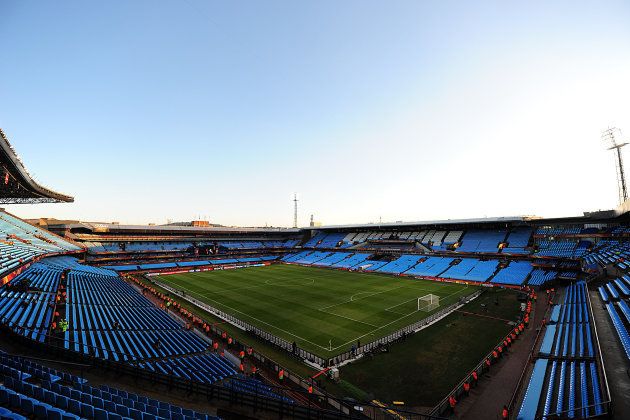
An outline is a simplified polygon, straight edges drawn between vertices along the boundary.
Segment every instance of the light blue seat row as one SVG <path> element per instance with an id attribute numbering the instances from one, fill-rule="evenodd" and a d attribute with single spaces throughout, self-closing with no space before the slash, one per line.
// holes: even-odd
<path id="1" fill-rule="evenodd" d="M 615 309 L 612 303 L 608 303 L 606 306 L 607 310 L 612 321 L 621 343 L 627 358 L 630 359 L 630 336 L 627 330 L 618 314 Z"/>
<path id="2" fill-rule="evenodd" d="M 533 371 L 525 393 L 525 396 L 518 414 L 517 417 L 518 420 L 531 420 L 535 419 L 542 392 L 546 372 L 548 363 L 548 359 L 540 359 L 535 362 Z"/>
<path id="3" fill-rule="evenodd" d="M 616 286 L 620 291 L 623 296 L 628 297 L 630 296 L 630 289 L 621 278 L 619 278 L 614 280 L 614 283 Z"/>
<path id="4" fill-rule="evenodd" d="M 556 334 L 556 325 L 548 325 L 546 329 L 545 333 L 540 349 L 540 354 L 547 356 L 551 355 L 552 348 L 554 343 L 554 339 Z"/>

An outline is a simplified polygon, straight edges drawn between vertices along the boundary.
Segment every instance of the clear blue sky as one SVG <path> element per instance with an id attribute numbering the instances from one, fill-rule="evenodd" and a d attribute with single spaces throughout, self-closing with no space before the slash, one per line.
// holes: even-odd
<path id="1" fill-rule="evenodd" d="M 547 216 L 568 215 L 616 205 L 614 165 L 598 137 L 611 124 L 630 131 L 630 3 L 621 1 L 512 2 L 412 1 L 113 1 L 36 1 L 0 0 L 0 123 L 28 167 L 43 184 L 75 196 L 75 204 L 8 207 L 18 215 L 142 223 L 192 219 L 200 215 L 227 225 L 291 225 L 292 217 L 291 194 L 296 190 L 301 197 L 300 222 L 306 224 L 311 213 L 325 224 L 466 217 L 531 214 Z"/>

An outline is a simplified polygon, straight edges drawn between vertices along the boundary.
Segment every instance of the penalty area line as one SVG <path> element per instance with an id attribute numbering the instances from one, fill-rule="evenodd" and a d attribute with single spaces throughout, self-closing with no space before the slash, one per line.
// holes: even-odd
<path id="1" fill-rule="evenodd" d="M 363 338 L 370 335 L 379 330 L 395 323 L 412 315 L 417 313 L 419 311 L 414 311 L 406 315 L 400 317 L 369 332 L 344 343 L 336 347 L 331 349 L 330 351 L 334 351 L 347 345 Z M 468 283 L 465 286 L 442 299 L 445 300 L 454 295 L 468 288 Z"/>

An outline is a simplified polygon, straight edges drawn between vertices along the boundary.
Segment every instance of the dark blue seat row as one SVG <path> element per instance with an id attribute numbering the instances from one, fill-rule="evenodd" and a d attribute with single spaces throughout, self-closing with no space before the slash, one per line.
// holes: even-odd
<path id="1" fill-rule="evenodd" d="M 279 399 L 289 403 L 294 401 L 284 396 L 279 395 L 268 386 L 256 379 L 246 377 L 240 374 L 239 377 L 228 380 L 226 386 L 239 392 L 245 392 L 259 395 L 263 395 L 270 398 Z"/>
<path id="2" fill-rule="evenodd" d="M 1 385 L 0 386 L 0 404 L 6 405 L 10 408 L 17 409 L 23 412 L 25 415 L 43 419 L 64 420 L 77 420 L 81 418 L 79 416 L 55 407 L 48 403 L 43 402 L 20 393 Z"/>
<path id="3" fill-rule="evenodd" d="M 213 354 L 202 354 L 172 359 L 141 363 L 140 366 L 153 371 L 169 375 L 174 375 L 189 380 L 196 380 L 200 382 L 211 384 L 215 382 L 236 374 L 236 372 L 231 364 L 226 358 Z"/>
<path id="4" fill-rule="evenodd" d="M 6 408 L 2 407 L 0 407 L 0 420 L 26 420 L 26 418 L 25 417 L 13 412 L 10 410 Z"/>
<path id="5" fill-rule="evenodd" d="M 59 380 L 52 382 L 45 379 L 41 380 L 41 387 L 29 382 L 31 375 L 21 373 L 17 375 L 12 373 L 7 370 L 15 371 L 9 366 L 0 361 L 0 369 L 3 380 L 4 386 L 0 386 L 0 405 L 6 405 L 14 408 L 26 415 L 38 418 L 49 418 L 66 420 L 84 418 L 104 420 L 120 420 L 124 419 L 143 420 L 156 420 L 161 418 L 183 420 L 203 420 L 216 419 L 216 417 L 200 413 L 161 401 L 156 400 L 110 387 L 104 386 L 100 389 L 89 386 L 84 381 L 74 383 L 70 386 L 63 385 Z M 48 371 L 46 367 L 31 362 L 31 367 L 40 372 Z M 5 354 L 5 359 L 12 363 L 20 358 Z M 72 375 L 62 375 L 61 377 L 72 379 Z"/>
<path id="6" fill-rule="evenodd" d="M 69 383 L 84 383 L 86 380 L 76 375 L 71 374 L 67 372 L 61 371 L 45 366 L 38 364 L 31 360 L 21 357 L 8 354 L 0 350 L 0 361 L 3 365 L 17 369 L 21 369 L 30 374 L 42 380 L 46 380 L 51 382 L 55 382 L 59 380 Z"/>

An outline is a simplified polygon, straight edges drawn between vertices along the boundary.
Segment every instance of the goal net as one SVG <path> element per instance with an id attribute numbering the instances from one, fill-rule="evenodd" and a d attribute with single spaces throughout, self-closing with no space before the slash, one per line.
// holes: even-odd
<path id="1" fill-rule="evenodd" d="M 439 296 L 433 294 L 429 294 L 418 298 L 417 305 L 417 311 L 423 311 L 429 312 L 439 307 Z"/>

